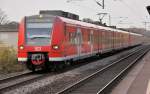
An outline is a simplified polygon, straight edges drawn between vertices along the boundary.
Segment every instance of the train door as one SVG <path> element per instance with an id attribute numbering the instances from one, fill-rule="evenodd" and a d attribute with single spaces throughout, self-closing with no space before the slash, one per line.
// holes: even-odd
<path id="1" fill-rule="evenodd" d="M 114 31 L 112 31 L 111 34 L 111 45 L 112 43 L 111 48 L 114 49 Z"/>
<path id="2" fill-rule="evenodd" d="M 77 54 L 79 58 L 81 56 L 81 52 L 82 42 L 82 36 L 81 29 L 79 28 L 77 28 Z"/>
<path id="3" fill-rule="evenodd" d="M 93 52 L 93 30 L 91 30 L 90 35 L 90 39 L 91 51 L 91 55 Z"/>

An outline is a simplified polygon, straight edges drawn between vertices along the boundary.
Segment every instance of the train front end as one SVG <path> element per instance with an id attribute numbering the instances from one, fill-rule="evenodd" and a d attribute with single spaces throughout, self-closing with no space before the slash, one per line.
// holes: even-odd
<path id="1" fill-rule="evenodd" d="M 49 54 L 51 50 L 51 43 L 53 27 L 54 17 L 52 16 L 48 16 L 36 15 L 34 16 L 25 17 L 21 23 L 20 22 L 18 37 L 18 62 L 23 63 L 25 63 L 27 66 L 27 68 L 33 71 L 36 71 L 34 70 L 40 68 L 44 68 L 48 66 L 46 65 L 49 60 Z"/>

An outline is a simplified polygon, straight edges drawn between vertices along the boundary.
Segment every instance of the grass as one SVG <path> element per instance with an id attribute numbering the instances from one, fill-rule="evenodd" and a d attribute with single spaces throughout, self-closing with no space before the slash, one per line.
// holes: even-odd
<path id="1" fill-rule="evenodd" d="M 25 67 L 23 65 L 19 64 L 18 65 L 17 58 L 17 52 L 13 47 L 5 46 L 6 47 L 2 46 L 4 47 L 0 46 L 0 73 L 8 73 L 17 72 L 25 70 Z"/>

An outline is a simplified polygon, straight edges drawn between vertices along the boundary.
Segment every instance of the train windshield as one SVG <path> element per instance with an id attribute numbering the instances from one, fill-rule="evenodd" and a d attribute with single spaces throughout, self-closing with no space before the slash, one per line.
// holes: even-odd
<path id="1" fill-rule="evenodd" d="M 41 46 L 50 44 L 51 36 L 52 27 L 52 23 L 27 23 L 26 26 L 26 42 L 28 45 L 32 45 Z"/>

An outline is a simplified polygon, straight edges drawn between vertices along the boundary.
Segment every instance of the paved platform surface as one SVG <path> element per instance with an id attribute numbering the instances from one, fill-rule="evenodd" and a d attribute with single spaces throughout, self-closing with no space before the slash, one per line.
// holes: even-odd
<path id="1" fill-rule="evenodd" d="M 110 94 L 150 94 L 150 52 L 148 53 L 147 53 L 143 59 L 134 67 L 133 68 L 119 84 L 114 88 Z"/>

